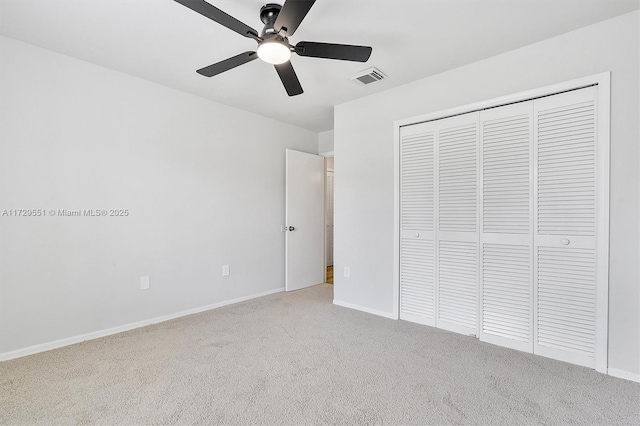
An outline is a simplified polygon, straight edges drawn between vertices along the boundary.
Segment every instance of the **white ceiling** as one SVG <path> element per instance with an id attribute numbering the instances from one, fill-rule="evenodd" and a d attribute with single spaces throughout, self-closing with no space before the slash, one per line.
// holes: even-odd
<path id="1" fill-rule="evenodd" d="M 212 78 L 201 77 L 194 70 L 257 47 L 255 42 L 231 31 L 171 0 L 0 0 L 0 34 L 203 97 L 315 131 L 333 129 L 333 106 L 473 62 L 640 8 L 639 0 L 445 0 L 318 0 L 291 40 L 292 44 L 305 40 L 373 46 L 373 54 L 367 64 L 293 56 L 292 62 L 306 93 L 289 99 L 272 65 L 255 61 Z M 260 31 L 259 9 L 267 0 L 209 0 L 212 4 Z M 350 81 L 348 76 L 372 66 L 377 67 L 389 76 L 388 80 L 364 87 Z"/>

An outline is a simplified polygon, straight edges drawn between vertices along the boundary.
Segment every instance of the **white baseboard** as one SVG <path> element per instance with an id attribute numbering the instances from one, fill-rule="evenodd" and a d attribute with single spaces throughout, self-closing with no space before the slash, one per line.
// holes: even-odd
<path id="1" fill-rule="evenodd" d="M 0 362 L 38 353 L 70 345 L 111 335 L 153 324 L 159 323 L 190 315 L 257 298 L 285 291 L 284 287 L 272 290 L 200 307 L 136 322 L 67 338 L 28 347 L 3 353 L 0 353 Z"/>
<path id="2" fill-rule="evenodd" d="M 361 311 L 375 315 L 391 319 L 397 320 L 398 318 L 394 314 L 385 311 L 381 311 L 365 307 L 334 299 L 332 304 L 339 306 Z"/>
<path id="3" fill-rule="evenodd" d="M 640 374 L 636 374 L 632 373 L 622 370 L 612 368 L 608 368 L 607 373 L 608 371 L 608 375 L 618 378 L 624 379 L 640 383 Z"/>

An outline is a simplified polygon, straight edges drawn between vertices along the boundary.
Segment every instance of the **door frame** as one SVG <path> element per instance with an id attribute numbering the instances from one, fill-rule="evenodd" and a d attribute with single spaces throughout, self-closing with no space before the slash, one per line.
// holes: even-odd
<path id="1" fill-rule="evenodd" d="M 431 121 L 519 102 L 527 101 L 564 92 L 592 86 L 597 86 L 597 134 L 598 142 L 596 147 L 597 203 L 597 228 L 596 237 L 597 241 L 596 254 L 597 281 L 596 288 L 597 305 L 596 310 L 596 341 L 595 370 L 607 374 L 608 360 L 608 312 L 609 266 L 609 207 L 610 159 L 610 89 L 611 71 L 605 72 L 500 97 L 395 121 L 393 130 L 394 134 L 393 148 L 394 160 L 394 186 L 393 291 L 393 318 L 399 319 L 400 265 L 400 194 L 399 190 L 400 178 L 400 129 L 405 126 Z M 478 320 L 478 337 L 481 325 Z"/>

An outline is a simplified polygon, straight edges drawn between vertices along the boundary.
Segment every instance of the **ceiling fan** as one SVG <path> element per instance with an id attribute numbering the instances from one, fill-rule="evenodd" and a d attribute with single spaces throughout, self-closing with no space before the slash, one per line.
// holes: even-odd
<path id="1" fill-rule="evenodd" d="M 302 94 L 303 90 L 295 72 L 289 60 L 293 51 L 300 56 L 363 62 L 368 60 L 372 52 L 372 47 L 302 41 L 291 47 L 288 38 L 293 35 L 315 2 L 315 0 L 286 0 L 284 5 L 270 3 L 263 6 L 260 11 L 260 18 L 265 25 L 260 35 L 250 27 L 203 0 L 174 0 L 177 2 L 210 19 L 248 38 L 254 39 L 258 44 L 257 51 L 248 51 L 196 71 L 200 74 L 207 77 L 211 77 L 259 58 L 268 63 L 273 64 L 289 96 Z"/>

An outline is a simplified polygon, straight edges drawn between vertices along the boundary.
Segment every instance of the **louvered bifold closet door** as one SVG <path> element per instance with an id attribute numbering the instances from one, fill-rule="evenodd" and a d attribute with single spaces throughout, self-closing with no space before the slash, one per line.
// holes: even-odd
<path id="1" fill-rule="evenodd" d="M 480 112 L 480 194 L 480 245 L 480 280 L 481 284 L 480 311 L 481 317 L 480 340 L 528 352 L 533 352 L 533 198 L 533 102 L 529 101 L 487 110 Z"/>
<path id="2" fill-rule="evenodd" d="M 434 155 L 435 127 L 434 123 L 424 123 L 401 128 L 400 135 L 400 313 L 400 319 L 435 326 L 435 198 L 434 174 L 435 160 Z"/>
<path id="3" fill-rule="evenodd" d="M 436 157 L 437 219 L 437 308 L 436 327 L 465 334 L 477 335 L 478 331 L 478 213 L 478 113 L 470 113 L 437 121 Z"/>
<path id="4" fill-rule="evenodd" d="M 535 340 L 534 353 L 590 367 L 595 367 L 596 336 L 596 191 L 596 88 L 592 87 L 536 100 L 534 104 L 535 118 L 535 164 L 537 178 L 535 188 L 535 287 L 536 295 Z"/>

